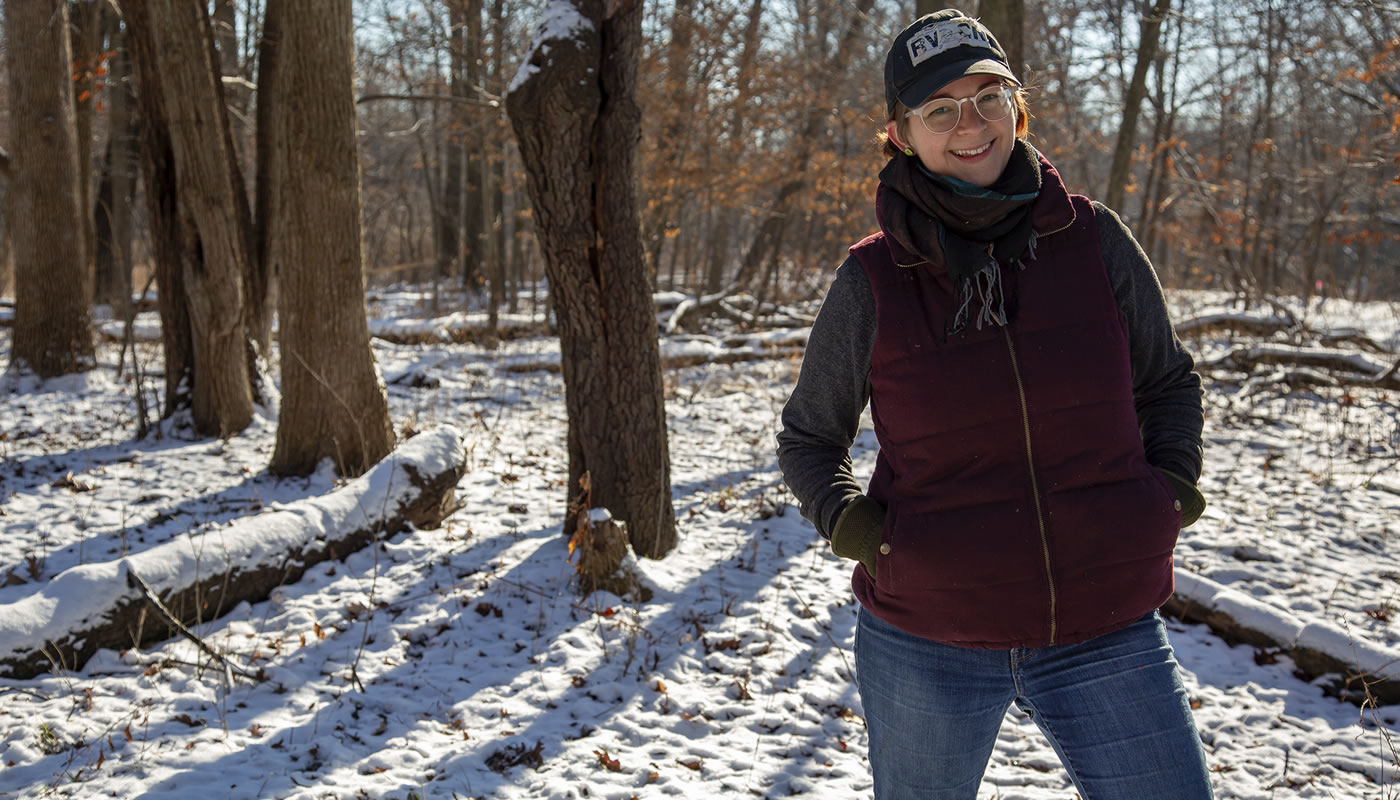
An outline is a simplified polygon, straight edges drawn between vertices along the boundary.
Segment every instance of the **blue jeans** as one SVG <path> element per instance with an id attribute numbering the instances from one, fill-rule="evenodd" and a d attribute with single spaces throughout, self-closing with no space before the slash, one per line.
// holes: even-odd
<path id="1" fill-rule="evenodd" d="M 855 643 L 856 677 L 866 719 L 876 800 L 974 800 L 1007 708 L 1013 702 L 1034 720 L 1059 756 L 1081 797 L 1085 800 L 1206 800 L 1213 798 L 1204 754 L 1161 617 L 1154 611 L 1126 628 L 1073 645 L 1003 650 L 966 649 L 912 636 L 860 609 Z"/>

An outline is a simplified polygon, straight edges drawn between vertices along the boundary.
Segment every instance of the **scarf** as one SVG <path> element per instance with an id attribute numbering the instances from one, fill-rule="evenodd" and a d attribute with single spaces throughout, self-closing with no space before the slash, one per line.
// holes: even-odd
<path id="1" fill-rule="evenodd" d="M 1041 188 L 1041 171 L 1036 150 L 1025 141 L 1017 139 L 1005 170 L 994 184 L 983 188 L 957 179 L 928 172 L 916 157 L 896 156 L 880 171 L 877 202 L 882 230 L 907 251 L 918 255 L 935 267 L 945 267 L 952 280 L 955 297 L 951 323 L 945 333 L 965 333 L 974 293 L 982 303 L 975 322 L 979 331 L 985 322 L 1004 326 L 1008 323 L 999 261 L 1025 266 L 1020 257 L 1028 249 L 1033 260 L 1035 234 L 1031 225 L 1031 207 Z"/>

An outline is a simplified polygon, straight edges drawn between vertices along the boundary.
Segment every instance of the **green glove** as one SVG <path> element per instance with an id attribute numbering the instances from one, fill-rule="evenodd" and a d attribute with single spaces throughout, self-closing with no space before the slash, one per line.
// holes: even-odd
<path id="1" fill-rule="evenodd" d="M 869 497 L 862 495 L 857 497 L 842 510 L 832 530 L 830 539 L 833 552 L 838 556 L 859 561 L 873 580 L 876 574 L 876 558 L 879 548 L 885 516 L 885 508 Z"/>
<path id="2" fill-rule="evenodd" d="M 1181 518 L 1181 527 L 1185 528 L 1191 525 L 1200 517 L 1206 506 L 1205 498 L 1194 483 L 1179 475 L 1165 469 L 1157 468 L 1168 480 L 1175 490 L 1180 504 Z"/>

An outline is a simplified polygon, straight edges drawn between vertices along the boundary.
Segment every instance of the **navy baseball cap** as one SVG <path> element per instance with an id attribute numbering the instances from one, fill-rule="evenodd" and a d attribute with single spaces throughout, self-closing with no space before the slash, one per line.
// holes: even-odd
<path id="1" fill-rule="evenodd" d="M 1019 81 L 1010 69 L 1005 51 L 990 31 L 979 22 L 956 9 L 944 10 L 921 17 L 902 31 L 895 39 L 887 55 L 885 65 L 885 90 L 888 114 L 893 115 L 896 101 L 902 102 L 906 107 L 915 108 L 941 87 L 966 75 L 983 74 L 998 76 L 1019 85 Z"/>

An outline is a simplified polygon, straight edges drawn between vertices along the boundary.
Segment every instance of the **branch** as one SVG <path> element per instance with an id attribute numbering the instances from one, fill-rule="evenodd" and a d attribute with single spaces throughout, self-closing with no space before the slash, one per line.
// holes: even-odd
<path id="1" fill-rule="evenodd" d="M 445 102 L 484 106 L 495 108 L 500 106 L 500 98 L 482 89 L 476 89 L 482 98 L 461 97 L 452 95 L 430 94 L 423 95 L 413 94 L 398 94 L 380 93 L 363 95 L 356 100 L 357 105 L 369 102 L 383 100 L 414 101 Z"/>
<path id="2" fill-rule="evenodd" d="M 240 676 L 256 681 L 257 677 L 232 662 L 222 654 L 218 652 L 200 638 L 174 616 L 159 598 L 151 587 L 135 572 L 130 563 L 126 563 L 127 585 L 139 589 L 147 601 L 164 620 L 171 627 L 198 646 L 201 650 L 224 665 L 225 673 L 235 672 Z M 228 683 L 232 683 L 231 676 Z"/>

